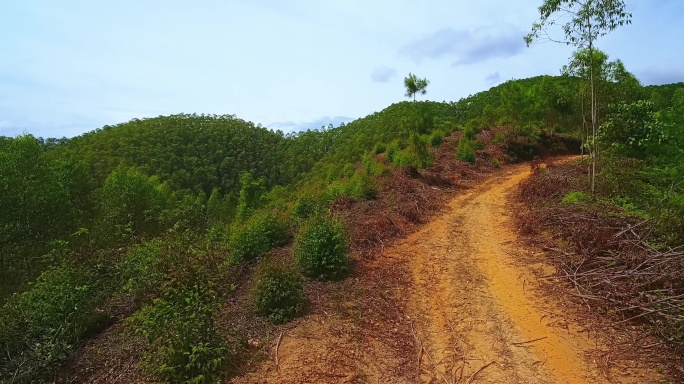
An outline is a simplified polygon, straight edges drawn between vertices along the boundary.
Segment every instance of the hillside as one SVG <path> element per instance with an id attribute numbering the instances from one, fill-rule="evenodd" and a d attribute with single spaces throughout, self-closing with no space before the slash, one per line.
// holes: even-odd
<path id="1" fill-rule="evenodd" d="M 318 163 L 318 167 L 335 166 L 338 172 L 345 164 L 357 162 L 376 145 L 407 139 L 410 133 L 407 118 L 411 116 L 413 104 L 409 102 L 399 102 L 381 111 L 340 126 L 287 134 L 272 131 L 230 115 L 176 115 L 134 120 L 113 126 L 107 126 L 71 139 L 47 139 L 42 142 L 45 149 L 53 153 L 48 157 L 52 159 L 70 155 L 84 163 L 93 186 L 98 187 L 116 167 L 122 164 L 136 169 L 149 176 L 157 176 L 172 189 L 210 194 L 214 187 L 222 194 L 236 194 L 239 190 L 239 172 L 248 171 L 256 178 L 264 177 L 269 189 L 276 185 L 285 186 L 302 179 Z M 574 80 L 561 77 L 538 77 L 529 79 L 512 81 L 455 102 L 418 102 L 429 111 L 432 120 L 424 128 L 426 135 L 435 130 L 449 132 L 481 118 L 486 107 L 491 111 L 499 110 L 501 115 L 510 115 L 504 123 L 514 122 L 512 109 L 519 113 L 517 105 L 525 105 L 528 99 L 537 98 L 536 105 L 524 108 L 537 110 L 534 121 L 545 126 L 558 125 L 562 131 L 571 131 L 571 123 L 551 121 L 557 107 L 549 104 L 553 98 L 563 98 L 562 94 L 573 93 Z"/>
<path id="2" fill-rule="evenodd" d="M 271 347 L 277 351 L 283 332 L 333 316 L 359 335 L 389 340 L 404 314 L 384 286 L 402 275 L 401 268 L 384 271 L 383 256 L 387 247 L 421 228 L 464 189 L 474 188 L 489 175 L 505 173 L 507 164 L 559 153 L 578 153 L 588 137 L 581 124 L 584 99 L 575 97 L 584 84 L 577 77 L 541 77 L 511 81 L 454 103 L 402 102 L 342 126 L 284 135 L 232 116 L 176 115 L 131 121 L 66 140 L 43 140 L 28 136 L 0 139 L 0 282 L 0 348 L 5 352 L 0 363 L 0 377 L 9 383 L 41 380 L 106 382 L 219 380 L 257 372 Z M 602 84 L 608 106 L 601 110 L 601 171 L 596 198 L 609 204 L 621 205 L 653 223 L 653 242 L 672 249 L 681 246 L 682 232 L 667 225 L 681 217 L 682 121 L 682 86 L 638 87 L 615 80 Z M 420 368 L 407 364 L 416 345 L 404 321 L 393 348 L 403 352 L 393 364 L 406 367 L 408 378 L 421 376 Z M 379 333 L 363 333 L 380 320 Z"/>

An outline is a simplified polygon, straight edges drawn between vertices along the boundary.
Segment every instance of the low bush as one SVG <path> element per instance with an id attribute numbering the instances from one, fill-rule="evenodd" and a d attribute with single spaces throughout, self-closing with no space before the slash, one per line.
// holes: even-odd
<path id="1" fill-rule="evenodd" d="M 208 228 L 206 235 L 206 240 L 209 244 L 214 245 L 219 245 L 229 240 L 229 234 L 228 225 L 223 224 L 219 223 L 212 226 Z"/>
<path id="2" fill-rule="evenodd" d="M 275 323 L 283 323 L 289 321 L 299 315 L 303 309 L 304 299 L 304 283 L 298 271 L 294 268 L 281 266 L 270 261 L 266 261 L 260 265 L 255 274 L 254 280 L 251 292 L 251 296 L 256 314 L 265 318 L 270 322 Z"/>
<path id="3" fill-rule="evenodd" d="M 409 146 L 395 153 L 391 160 L 394 165 L 398 167 L 403 167 L 426 168 L 431 166 L 433 162 L 433 154 L 430 150 L 428 144 L 429 138 L 425 135 L 415 135 Z"/>
<path id="4" fill-rule="evenodd" d="M 348 194 L 351 197 L 361 199 L 375 199 L 377 196 L 378 190 L 377 186 L 372 178 L 364 171 L 358 171 L 349 179 Z"/>
<path id="5" fill-rule="evenodd" d="M 229 242 L 229 246 L 231 253 L 231 263 L 237 263 L 254 259 L 273 248 L 287 244 L 289 226 L 285 219 L 280 214 L 262 211 L 256 214 L 244 223 L 236 226 L 232 231 Z"/>
<path id="6" fill-rule="evenodd" d="M 349 270 L 348 241 L 347 231 L 342 222 L 335 218 L 327 216 L 319 216 L 311 219 L 301 228 L 295 239 L 293 250 L 297 264 L 301 269 L 305 276 L 321 280 L 333 280 L 341 278 Z"/>
<path id="7" fill-rule="evenodd" d="M 323 198 L 308 194 L 303 194 L 298 197 L 292 207 L 291 214 L 292 218 L 297 221 L 303 221 L 324 211 L 325 209 L 325 202 Z"/>
<path id="8" fill-rule="evenodd" d="M 581 191 L 574 191 L 567 193 L 562 199 L 562 203 L 567 204 L 575 204 L 588 201 L 590 200 L 590 196 L 586 193 Z"/>
<path id="9" fill-rule="evenodd" d="M 133 248 L 127 252 L 120 266 L 123 282 L 122 290 L 137 299 L 141 299 L 146 294 L 154 291 L 158 288 L 161 277 L 161 272 L 159 266 L 159 255 L 162 249 L 162 242 L 158 240 L 154 240 L 142 244 Z"/>
<path id="10" fill-rule="evenodd" d="M 32 382 L 45 377 L 66 360 L 73 349 L 86 334 L 92 333 L 90 328 L 98 324 L 92 320 L 95 315 L 94 310 L 99 301 L 100 292 L 93 275 L 85 269 L 79 269 L 65 265 L 51 268 L 42 273 L 29 290 L 13 297 L 5 303 L 0 312 L 0 349 L 4 355 L 0 362 L 0 377 L 7 377 L 11 372 L 14 376 L 16 382 Z"/>
<path id="11" fill-rule="evenodd" d="M 395 163 L 395 158 L 397 154 L 401 151 L 406 148 L 406 143 L 397 139 L 393 141 L 386 147 L 386 151 L 387 157 L 390 162 Z"/>
<path id="12" fill-rule="evenodd" d="M 457 148 L 457 156 L 461 161 L 469 163 L 475 163 L 476 159 L 475 146 L 473 140 L 468 138 L 468 136 L 464 131 L 464 134 L 460 137 Z"/>
<path id="13" fill-rule="evenodd" d="M 170 289 L 161 297 L 139 311 L 127 321 L 134 333 L 144 338 L 148 343 L 148 347 L 143 356 L 144 360 L 143 369 L 165 382 L 174 383 L 215 383 L 220 382 L 229 353 L 225 340 L 219 333 L 214 324 L 215 313 L 219 307 L 216 293 L 208 287 L 196 285 L 190 287 Z"/>
<path id="14" fill-rule="evenodd" d="M 362 163 L 367 174 L 369 175 L 376 176 L 386 174 L 390 171 L 388 167 L 384 164 L 378 161 L 369 155 L 365 155 L 362 159 Z"/>
<path id="15" fill-rule="evenodd" d="M 329 201 L 331 201 L 340 196 L 346 196 L 348 189 L 347 184 L 348 186 L 348 180 L 333 180 L 328 186 L 326 192 L 326 196 Z"/>
<path id="16" fill-rule="evenodd" d="M 343 168 L 342 172 L 343 176 L 348 177 L 346 178 L 352 177 L 356 170 L 354 165 L 350 163 L 347 163 Z"/>
<path id="17" fill-rule="evenodd" d="M 330 201 L 340 196 L 348 196 L 357 199 L 365 200 L 377 198 L 378 189 L 372 177 L 362 170 L 358 170 L 349 179 L 335 180 L 329 185 L 327 191 L 327 196 Z"/>
<path id="18" fill-rule="evenodd" d="M 442 132 L 437 131 L 437 132 L 432 133 L 429 138 L 429 143 L 431 147 L 436 147 L 442 144 L 444 140 L 444 136 Z"/>

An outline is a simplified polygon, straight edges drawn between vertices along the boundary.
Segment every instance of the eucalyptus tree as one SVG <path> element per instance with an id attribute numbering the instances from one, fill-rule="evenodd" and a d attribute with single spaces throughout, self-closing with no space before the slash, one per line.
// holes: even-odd
<path id="1" fill-rule="evenodd" d="M 416 100 L 416 94 L 419 93 L 423 95 L 427 93 L 426 89 L 430 82 L 425 78 L 420 79 L 414 74 L 410 73 L 404 80 L 404 84 L 406 88 L 405 96 L 409 98 L 413 98 L 414 103 Z"/>
<path id="2" fill-rule="evenodd" d="M 593 59 L 596 40 L 619 27 L 631 23 L 632 14 L 626 12 L 626 3 L 622 0 L 544 0 L 542 5 L 538 8 L 540 13 L 540 21 L 533 24 L 531 32 L 523 38 L 529 47 L 536 40 L 557 42 L 588 49 L 589 63 L 589 78 L 591 97 L 591 127 L 592 139 L 590 143 L 591 165 L 591 187 L 593 192 L 595 188 L 596 162 L 598 153 L 595 139 L 598 131 L 594 73 L 596 64 Z M 564 37 L 558 38 L 549 35 L 549 28 L 562 23 L 561 20 L 566 20 L 561 27 Z"/>

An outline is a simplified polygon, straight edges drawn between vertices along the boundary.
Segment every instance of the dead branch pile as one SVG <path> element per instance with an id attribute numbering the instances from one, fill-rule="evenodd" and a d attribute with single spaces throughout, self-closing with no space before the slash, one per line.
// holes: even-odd
<path id="1" fill-rule="evenodd" d="M 567 164 L 538 173 L 520 186 L 518 195 L 526 208 L 519 219 L 519 226 L 522 232 L 535 238 L 548 250 L 560 276 L 572 283 L 576 293 L 588 306 L 604 310 L 615 315 L 616 324 L 634 320 L 650 324 L 654 333 L 678 348 L 684 349 L 684 248 L 667 248 L 653 244 L 652 227 L 649 221 L 630 216 L 613 206 L 594 202 L 590 204 L 562 204 L 561 199 L 568 192 L 581 190 L 585 187 L 584 166 Z"/>

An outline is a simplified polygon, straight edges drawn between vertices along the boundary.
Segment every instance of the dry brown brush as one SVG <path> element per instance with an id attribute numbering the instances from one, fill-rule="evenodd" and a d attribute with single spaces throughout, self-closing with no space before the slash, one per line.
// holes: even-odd
<path id="1" fill-rule="evenodd" d="M 587 202 L 564 203 L 562 198 L 571 192 L 586 190 L 586 164 L 576 163 L 567 163 L 538 170 L 533 176 L 519 185 L 519 198 L 526 208 L 522 210 L 518 220 L 521 231 L 549 251 L 550 260 L 557 268 L 557 274 L 570 282 L 575 290 L 574 294 L 590 307 L 609 313 L 616 324 L 634 321 L 650 325 L 652 331 L 680 351 L 684 351 L 684 249 L 665 247 L 654 243 L 653 227 L 648 220 L 629 214 L 618 207 L 598 198 L 592 198 Z"/>

